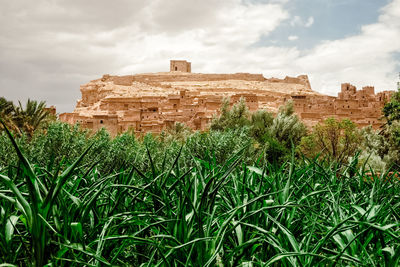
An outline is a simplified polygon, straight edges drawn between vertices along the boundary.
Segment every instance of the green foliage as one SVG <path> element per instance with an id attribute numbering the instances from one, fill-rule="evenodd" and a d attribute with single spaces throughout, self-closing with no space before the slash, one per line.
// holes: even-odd
<path id="1" fill-rule="evenodd" d="M 358 157 L 359 161 L 359 167 L 366 165 L 375 171 L 383 172 L 388 169 L 390 162 L 388 162 L 389 158 L 387 157 L 385 159 L 385 155 L 387 156 L 387 144 L 385 139 L 383 135 L 379 134 L 379 132 L 373 130 L 371 126 L 361 129 L 361 138 L 362 142 L 359 144 L 360 154 Z"/>
<path id="2" fill-rule="evenodd" d="M 245 165 L 247 144 L 241 149 L 239 143 L 251 130 L 244 128 L 242 132 L 232 130 L 224 132 L 194 133 L 183 146 L 173 141 L 164 148 L 153 135 L 146 135 L 140 143 L 129 133 L 118 136 L 113 141 L 104 133 L 86 138 L 94 142 L 93 147 L 78 154 L 75 159 L 61 160 L 50 170 L 45 166 L 33 165 L 10 136 L 10 141 L 21 163 L 17 167 L 7 166 L 0 170 L 0 256 L 2 262 L 23 266 L 264 266 L 398 266 L 400 258 L 399 195 L 400 183 L 387 173 L 369 176 L 364 173 L 373 170 L 356 169 L 350 176 L 349 169 L 313 160 L 295 161 L 293 152 L 290 160 L 278 165 L 259 163 L 255 160 Z M 108 173 L 98 171 L 103 161 L 111 162 L 128 157 L 129 163 L 118 163 L 121 167 Z M 49 134 L 72 131 L 57 123 Z M 97 147 L 100 163 L 94 166 L 95 155 L 89 153 Z M 229 155 L 216 155 L 214 148 L 224 150 Z M 239 149 L 233 153 L 227 148 L 232 145 Z M 213 147 L 219 142 L 226 142 L 218 147 Z M 133 157 L 138 157 L 135 162 L 129 161 Z"/>
<path id="3" fill-rule="evenodd" d="M 223 164 L 225 161 L 244 147 L 248 148 L 244 152 L 247 157 L 244 157 L 249 161 L 254 160 L 257 155 L 255 154 L 251 145 L 252 141 L 249 137 L 249 128 L 248 127 L 235 130 L 231 129 L 223 132 L 221 131 L 211 131 L 208 133 L 203 133 L 197 132 L 190 136 L 186 141 L 185 148 L 183 152 L 183 158 L 187 155 L 191 158 L 191 155 L 199 159 L 205 160 L 212 159 L 218 164 Z"/>
<path id="4" fill-rule="evenodd" d="M 30 261 L 36 266 L 43 266 L 47 261 L 49 254 L 45 252 L 49 243 L 47 239 L 49 234 L 47 227 L 50 223 L 46 220 L 52 216 L 53 206 L 62 188 L 66 182 L 71 176 L 74 170 L 88 150 L 88 149 L 69 167 L 61 174 L 51 175 L 51 184 L 44 188 L 44 181 L 40 181 L 37 175 L 33 170 L 31 165 L 18 146 L 11 134 L 8 130 L 3 122 L 1 121 L 8 135 L 21 163 L 21 173 L 25 180 L 27 194 L 29 199 L 26 198 L 12 179 L 5 175 L 0 174 L 0 181 L 4 183 L 5 187 L 12 192 L 15 199 L 5 198 L 14 205 L 16 209 L 20 210 L 24 220 L 24 227 L 26 231 L 30 236 L 31 250 L 31 257 Z M 14 216 L 8 221 L 16 223 L 18 216 Z M 6 242 L 10 240 L 12 233 L 9 233 Z"/>
<path id="5" fill-rule="evenodd" d="M 391 165 L 391 167 L 394 163 L 396 168 L 399 168 L 400 164 L 400 102 L 400 87 L 398 91 L 393 94 L 389 102 L 384 105 L 383 112 L 384 116 L 386 120 L 386 123 L 383 127 L 381 134 L 385 140 L 384 145 L 385 150 L 386 154 L 384 157 L 385 161 Z"/>
<path id="6" fill-rule="evenodd" d="M 88 131 L 83 130 L 77 125 L 72 126 L 68 124 L 60 122 L 54 122 L 49 125 L 45 133 L 37 131 L 30 142 L 29 150 L 26 152 L 32 161 L 40 165 L 49 166 L 48 164 L 53 164 L 57 167 L 63 158 L 71 159 L 76 158 L 87 145 L 89 141 L 85 139 L 89 137 Z"/>
<path id="7" fill-rule="evenodd" d="M 243 98 L 229 110 L 229 101 L 225 100 L 221 108 L 220 116 L 213 119 L 211 126 L 211 131 L 228 131 L 234 129 L 245 129 L 255 142 L 255 154 L 262 153 L 264 159 L 270 162 L 282 162 L 289 157 L 292 146 L 296 147 L 300 142 L 301 138 L 306 134 L 306 128 L 294 112 L 293 103 L 289 101 L 286 105 L 280 108 L 278 114 L 274 117 L 272 113 L 264 110 L 259 110 L 250 114 Z"/>
<path id="8" fill-rule="evenodd" d="M 251 115 L 251 134 L 258 142 L 262 142 L 263 140 L 264 135 L 268 134 L 270 128 L 274 120 L 273 114 L 270 113 L 264 110 L 258 110 Z"/>
<path id="9" fill-rule="evenodd" d="M 234 106 L 230 109 L 229 99 L 225 99 L 222 104 L 220 115 L 219 117 L 214 117 L 211 123 L 210 130 L 219 130 L 221 131 L 229 129 L 236 129 L 244 127 L 249 125 L 250 121 L 249 119 L 250 115 L 244 98 L 241 98 L 239 102 L 233 105 Z"/>
<path id="10" fill-rule="evenodd" d="M 149 134 L 138 140 L 132 132 L 126 132 L 112 139 L 105 129 L 93 134 L 77 125 L 72 126 L 61 122 L 49 123 L 47 131 L 36 131 L 31 139 L 24 135 L 17 137 L 16 141 L 33 164 L 44 166 L 50 170 L 54 170 L 60 163 L 69 164 L 82 153 L 85 148 L 94 143 L 92 148 L 85 157 L 84 164 L 89 166 L 97 162 L 96 167 L 100 173 L 109 173 L 123 169 L 135 162 L 139 168 L 147 168 L 150 163 L 146 156 L 148 148 L 159 165 L 164 159 L 167 163 L 173 160 L 171 155 L 177 152 L 184 142 L 186 143 L 181 156 L 182 162 L 186 167 L 193 163 L 192 154 L 201 159 L 215 157 L 216 162 L 221 163 L 245 146 L 249 148 L 245 152 L 250 162 L 258 156 L 251 145 L 252 141 L 249 137 L 249 128 L 241 128 L 236 130 L 220 131 L 212 131 L 208 133 L 191 132 L 186 128 L 177 132 L 168 132 L 164 135 L 156 136 Z M 18 163 L 18 159 L 5 133 L 0 133 L 0 168 Z"/>
<path id="11" fill-rule="evenodd" d="M 7 101 L 4 97 L 0 97 L 0 117 L 7 126 L 9 128 L 14 130 L 16 127 L 13 122 L 12 119 L 15 109 L 14 105 L 12 101 Z M 1 123 L 0 128 L 0 130 L 4 129 L 3 125 Z"/>
<path id="12" fill-rule="evenodd" d="M 332 118 L 316 126 L 310 136 L 305 137 L 305 127 L 294 113 L 292 102 L 281 108 L 276 116 L 264 111 L 249 114 L 243 99 L 229 110 L 229 104 L 223 105 L 220 118 L 214 118 L 214 130 L 207 132 L 192 132 L 179 123 L 159 136 L 148 134 L 137 139 L 131 131 L 112 138 L 104 129 L 96 133 L 58 122 L 49 123 L 47 131 L 36 131 L 30 136 L 23 132 L 15 138 L 7 131 L 0 132 L 0 263 L 22 266 L 348 266 L 398 266 L 400 258 L 400 204 L 399 200 L 400 182 L 389 171 L 390 164 L 398 158 L 394 144 L 400 140 L 400 125 L 394 120 L 382 135 L 369 128 L 360 131 L 348 120 L 338 121 Z M 315 159 L 301 157 L 296 159 L 294 149 L 301 143 L 301 150 Z M 324 161 L 314 157 L 322 153 Z M 364 151 L 356 155 L 358 149 Z"/>
<path id="13" fill-rule="evenodd" d="M 386 125 L 381 135 L 383 136 L 384 140 L 383 148 L 386 153 L 384 156 L 385 161 L 389 163 L 388 164 L 392 165 L 394 164 L 396 169 L 398 169 L 400 165 L 400 121 L 393 121 L 390 125 Z"/>
<path id="14" fill-rule="evenodd" d="M 174 142 L 172 141 L 184 142 L 188 136 L 192 133 L 192 130 L 183 123 L 179 122 L 177 122 L 173 125 L 174 126 L 169 128 L 165 131 L 162 131 L 160 135 L 160 139 L 162 143 L 166 142 L 167 143 Z"/>
<path id="15" fill-rule="evenodd" d="M 2 97 L 0 100 L 0 116 L 7 127 L 14 132 L 20 135 L 25 134 L 29 137 L 32 137 L 35 131 L 39 129 L 45 129 L 51 121 L 55 121 L 56 117 L 52 115 L 45 109 L 46 105 L 44 101 L 39 102 L 32 100 L 28 99 L 25 108 L 22 105 L 20 101 L 18 106 L 16 106 L 11 102 Z M 0 129 L 4 129 L 1 126 Z"/>
<path id="16" fill-rule="evenodd" d="M 328 118 L 323 123 L 319 123 L 315 126 L 311 135 L 307 136 L 302 139 L 300 149 L 302 153 L 310 157 L 314 157 L 318 155 L 324 156 L 330 161 L 335 161 L 341 163 L 346 162 L 348 158 L 354 155 L 362 141 L 362 136 L 356 125 L 348 119 L 344 119 L 339 121 L 334 118 Z"/>
<path id="17" fill-rule="evenodd" d="M 292 102 L 287 102 L 286 105 L 280 108 L 277 115 L 274 118 L 271 114 L 264 111 L 257 111 L 252 118 L 254 118 L 251 125 L 253 136 L 259 143 L 263 152 L 265 161 L 266 160 L 273 163 L 282 163 L 290 157 L 290 151 L 299 145 L 301 139 L 306 133 L 306 126 L 302 123 L 294 112 Z"/>
<path id="18" fill-rule="evenodd" d="M 392 95 L 391 100 L 387 103 L 385 105 L 383 109 L 383 113 L 386 120 L 389 125 L 390 125 L 395 121 L 400 121 L 400 87 L 397 92 Z"/>
<path id="19" fill-rule="evenodd" d="M 10 115 L 14 112 L 15 108 L 12 101 L 9 101 L 4 98 L 5 97 L 0 97 L 0 114 L 3 116 L 10 114 Z"/>
<path id="20" fill-rule="evenodd" d="M 306 135 L 306 128 L 304 124 L 300 120 L 294 112 L 293 106 L 293 102 L 287 102 L 287 104 L 281 107 L 277 115 L 274 119 L 270 129 L 270 135 L 275 137 L 278 141 L 282 143 L 283 146 L 290 150 L 292 146 L 292 144 L 296 147 L 300 142 L 302 137 Z"/>
<path id="21" fill-rule="evenodd" d="M 262 146 L 264 158 L 266 162 L 269 162 L 274 164 L 278 164 L 282 162 L 286 159 L 290 152 L 276 137 L 272 136 L 268 133 L 263 136 L 263 148 Z"/>

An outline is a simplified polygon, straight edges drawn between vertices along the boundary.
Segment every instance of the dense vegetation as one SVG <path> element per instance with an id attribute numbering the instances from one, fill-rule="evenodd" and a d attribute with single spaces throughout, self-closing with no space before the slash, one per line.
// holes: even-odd
<path id="1" fill-rule="evenodd" d="M 3 130 L 0 134 L 0 263 L 41 266 L 111 266 L 266 266 L 394 266 L 399 263 L 400 255 L 399 234 L 400 204 L 399 199 L 400 185 L 396 176 L 400 135 L 396 104 L 398 98 L 394 97 L 384 110 L 387 123 L 381 130 L 359 129 L 350 121 L 330 118 L 309 132 L 293 112 L 293 108 L 290 104 L 280 109 L 276 116 L 262 110 L 250 115 L 243 100 L 231 108 L 224 103 L 220 115 L 214 118 L 209 132 L 194 132 L 180 124 L 158 136 L 149 135 L 137 137 L 129 131 L 112 139 L 105 130 L 94 133 L 59 122 L 42 121 L 34 131 L 13 126 L 13 111 L 6 113 L 7 101 L 0 108 Z"/>
<path id="2" fill-rule="evenodd" d="M 20 101 L 17 106 L 11 101 L 6 100 L 4 97 L 0 97 L 0 117 L 8 128 L 14 131 L 17 135 L 26 134 L 29 138 L 33 135 L 36 130 L 44 129 L 48 124 L 56 119 L 55 116 L 46 110 L 46 105 L 44 101 L 41 102 L 33 101 L 29 99 L 28 100 L 25 107 L 23 107 Z M 0 130 L 3 129 L 3 125 L 0 125 Z"/>

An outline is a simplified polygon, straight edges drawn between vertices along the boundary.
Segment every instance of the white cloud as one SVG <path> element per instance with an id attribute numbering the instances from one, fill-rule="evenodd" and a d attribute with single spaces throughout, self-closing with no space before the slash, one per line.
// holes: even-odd
<path id="1" fill-rule="evenodd" d="M 8 1 L 2 4 L 0 22 L 0 94 L 12 99 L 25 99 L 29 96 L 38 99 L 45 99 L 51 104 L 55 104 L 63 111 L 72 109 L 75 101 L 79 96 L 79 85 L 106 73 L 118 74 L 148 71 L 167 71 L 170 58 L 184 58 L 193 59 L 193 64 L 197 71 L 230 71 L 233 63 L 241 62 L 244 66 L 243 49 L 257 42 L 261 36 L 267 35 L 289 16 L 283 7 L 283 2 L 269 3 L 246 3 L 239 0 L 225 0 L 221 1 L 207 0 L 202 1 L 174 0 L 165 1 L 161 0 L 144 1 L 136 0 L 123 0 L 115 4 L 105 0 L 90 0 L 86 1 L 70 0 L 50 1 L 44 0 L 26 1 Z"/>
<path id="2" fill-rule="evenodd" d="M 314 18 L 311 16 L 306 20 L 302 19 L 301 17 L 296 15 L 291 19 L 290 24 L 293 27 L 297 27 L 295 26 L 301 27 L 305 27 L 307 28 L 312 26 L 314 22 Z"/>
<path id="3" fill-rule="evenodd" d="M 0 94 L 13 99 L 24 99 L 28 97 L 47 100 L 51 104 L 56 104 L 60 111 L 72 110 L 76 100 L 79 96 L 79 85 L 99 77 L 104 73 L 119 74 L 164 71 L 169 70 L 169 58 L 192 60 L 193 72 L 247 72 L 262 73 L 266 76 L 282 77 L 289 75 L 309 74 L 313 88 L 321 92 L 336 94 L 341 82 L 351 82 L 357 85 L 376 85 L 378 89 L 390 89 L 396 77 L 396 62 L 392 54 L 400 51 L 400 0 L 395 0 L 383 9 L 377 23 L 363 26 L 360 34 L 342 39 L 322 42 L 310 50 L 302 51 L 296 47 L 262 46 L 257 42 L 273 31 L 284 21 L 290 19 L 290 25 L 308 27 L 314 24 L 313 16 L 305 20 L 298 16 L 290 16 L 284 4 L 287 0 L 253 4 L 239 0 L 205 1 L 186 0 L 153 1 L 125 0 L 121 4 L 110 6 L 108 1 L 50 1 L 43 0 L 27 1 L 5 1 L 0 12 Z M 293 41 L 299 36 L 293 35 L 287 38 Z"/>
<path id="4" fill-rule="evenodd" d="M 294 26 L 298 26 L 303 24 L 303 22 L 300 16 L 294 16 L 290 22 L 290 25 L 294 27 Z"/>
<path id="5" fill-rule="evenodd" d="M 314 22 L 314 18 L 312 16 L 308 18 L 304 25 L 306 28 L 307 26 L 307 28 L 312 26 Z"/>
<path id="6" fill-rule="evenodd" d="M 288 36 L 288 38 L 289 41 L 294 41 L 299 39 L 299 37 L 295 35 L 292 35 Z"/>
<path id="7" fill-rule="evenodd" d="M 358 86 L 367 85 L 375 85 L 378 90 L 388 90 L 395 89 L 396 70 L 396 66 L 399 62 L 395 60 L 394 53 L 400 53 L 400 0 L 395 0 L 384 8 L 377 22 L 373 24 L 363 26 L 360 34 L 342 39 L 324 42 L 302 56 L 296 59 L 295 64 L 298 68 L 311 75 L 314 88 L 318 89 L 323 92 L 331 94 L 339 90 L 338 85 L 342 82 L 351 82 Z"/>

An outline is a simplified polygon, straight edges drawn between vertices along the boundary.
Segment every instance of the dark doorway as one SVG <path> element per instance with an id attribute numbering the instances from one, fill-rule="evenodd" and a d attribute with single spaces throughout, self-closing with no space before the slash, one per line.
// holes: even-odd
<path id="1" fill-rule="evenodd" d="M 175 71 L 177 71 L 177 67 L 175 65 Z"/>

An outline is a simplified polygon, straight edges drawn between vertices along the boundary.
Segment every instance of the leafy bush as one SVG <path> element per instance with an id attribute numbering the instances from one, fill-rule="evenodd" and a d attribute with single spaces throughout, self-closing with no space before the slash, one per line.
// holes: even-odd
<path id="1" fill-rule="evenodd" d="M 295 148 L 300 142 L 302 137 L 306 135 L 306 128 L 304 124 L 300 120 L 294 112 L 293 107 L 293 102 L 287 102 L 287 104 L 281 107 L 277 115 L 273 120 L 272 124 L 269 131 L 270 135 L 275 137 L 278 141 L 282 143 L 283 146 L 290 150 L 294 144 Z"/>
<path id="2" fill-rule="evenodd" d="M 340 121 L 334 118 L 328 118 L 322 123 L 318 123 L 314 128 L 312 133 L 301 140 L 300 151 L 308 157 L 315 157 L 319 155 L 327 158 L 329 162 L 334 161 L 341 163 L 347 162 L 350 156 L 354 156 L 359 147 L 362 142 L 362 136 L 356 125 L 351 121 L 347 119 L 344 119 Z"/>
<path id="3" fill-rule="evenodd" d="M 383 172 L 388 169 L 390 163 L 384 157 L 387 153 L 386 149 L 387 145 L 385 139 L 378 131 L 374 131 L 371 126 L 361 129 L 361 137 L 362 135 L 361 141 L 359 145 L 360 153 L 358 157 L 359 161 L 358 167 L 362 167 L 365 165 L 377 172 Z"/>
<path id="4" fill-rule="evenodd" d="M 252 136 L 259 142 L 263 142 L 263 136 L 269 133 L 269 129 L 273 123 L 274 119 L 274 117 L 271 113 L 264 110 L 258 110 L 251 115 L 251 136 Z"/>
<path id="5" fill-rule="evenodd" d="M 229 99 L 225 99 L 222 104 L 220 114 L 219 116 L 214 116 L 211 123 L 210 128 L 212 130 L 219 130 L 221 131 L 229 129 L 236 129 L 244 127 L 249 125 L 250 121 L 249 119 L 250 115 L 244 98 L 241 98 L 239 102 L 233 105 L 233 106 L 230 110 L 230 104 Z"/>
<path id="6" fill-rule="evenodd" d="M 289 101 L 286 105 L 280 108 L 278 113 L 274 118 L 273 114 L 264 110 L 259 110 L 251 114 L 249 113 L 245 101 L 243 98 L 229 110 L 229 100 L 224 100 L 219 117 L 214 117 L 211 126 L 211 131 L 227 131 L 244 129 L 256 142 L 252 148 L 254 155 L 252 159 L 263 153 L 263 159 L 272 162 L 282 162 L 289 157 L 292 146 L 296 147 L 300 142 L 301 138 L 306 134 L 306 128 L 294 112 L 293 103 Z"/>
<path id="7" fill-rule="evenodd" d="M 393 94 L 389 102 L 385 104 L 384 108 L 382 110 L 387 123 L 390 125 L 393 123 L 391 122 L 400 121 L 400 89 L 399 87 L 398 91 Z"/>

